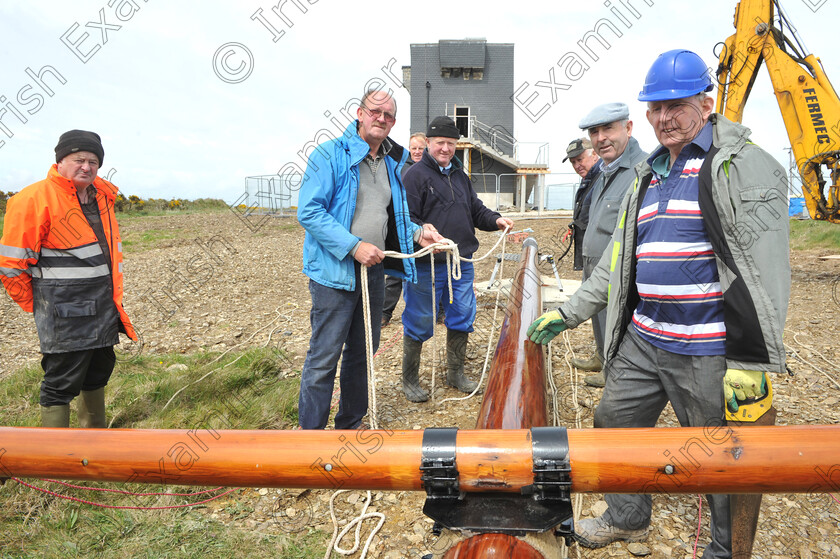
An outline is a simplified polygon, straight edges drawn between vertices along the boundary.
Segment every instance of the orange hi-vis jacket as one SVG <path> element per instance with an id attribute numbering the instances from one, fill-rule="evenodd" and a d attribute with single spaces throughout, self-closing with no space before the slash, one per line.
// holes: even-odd
<path id="1" fill-rule="evenodd" d="M 119 342 L 119 332 L 124 332 L 133 340 L 137 340 L 136 333 L 122 305 L 123 295 L 122 246 L 114 209 L 117 187 L 98 177 L 92 182 L 97 191 L 96 199 L 110 254 L 109 263 L 80 205 L 74 183 L 58 173 L 57 166 L 53 164 L 46 179 L 28 186 L 8 200 L 2 237 L 0 241 L 0 278 L 9 294 L 25 311 L 34 313 L 42 353 L 58 353 L 105 347 Z"/>

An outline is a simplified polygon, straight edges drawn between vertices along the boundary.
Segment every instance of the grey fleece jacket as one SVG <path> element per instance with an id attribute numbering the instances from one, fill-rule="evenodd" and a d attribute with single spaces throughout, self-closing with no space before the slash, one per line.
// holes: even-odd
<path id="1" fill-rule="evenodd" d="M 713 125 L 713 145 L 700 172 L 700 209 L 714 249 L 724 300 L 724 318 L 727 331 L 726 350 L 727 368 L 780 372 L 785 372 L 785 352 L 782 337 L 790 293 L 788 186 L 784 169 L 772 156 L 748 140 L 750 130 L 716 113 L 709 118 Z M 615 356 L 639 299 L 635 283 L 636 222 L 639 208 L 652 176 L 649 164 L 645 160 L 635 167 L 636 180 L 622 202 L 616 229 L 593 274 L 560 310 L 571 329 L 606 307 L 607 317 L 605 361 Z"/>

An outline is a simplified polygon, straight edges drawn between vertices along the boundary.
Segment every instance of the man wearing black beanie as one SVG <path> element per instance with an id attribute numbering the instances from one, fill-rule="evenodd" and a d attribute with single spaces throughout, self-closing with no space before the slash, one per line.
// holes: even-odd
<path id="1" fill-rule="evenodd" d="M 56 160 L 57 164 L 65 157 L 74 153 L 83 152 L 89 152 L 95 154 L 98 159 L 98 165 L 101 166 L 104 160 L 104 150 L 101 143 L 101 139 L 99 135 L 93 132 L 78 130 L 72 130 L 62 134 L 55 148 Z"/>
<path id="2" fill-rule="evenodd" d="M 115 366 L 114 344 L 119 343 L 120 331 L 136 341 L 136 333 L 122 305 L 123 287 L 121 240 L 114 209 L 117 187 L 96 176 L 105 155 L 100 136 L 92 131 L 71 130 L 61 135 L 55 149 L 56 161 L 45 179 L 26 187 L 8 201 L 0 249 L 0 278 L 9 294 L 24 311 L 33 313 L 39 337 L 44 373 L 40 394 L 42 425 L 46 427 L 69 427 L 70 401 L 79 395 L 78 418 L 80 427 L 106 428 L 104 388 Z"/>
<path id="3" fill-rule="evenodd" d="M 457 243 L 461 255 L 469 259 L 478 247 L 475 228 L 487 231 L 502 230 L 513 225 L 512 221 L 485 207 L 477 195 L 469 178 L 454 158 L 456 146 L 460 133 L 454 121 L 447 116 L 439 116 L 429 124 L 427 134 L 427 148 L 419 162 L 407 170 L 403 178 L 412 222 L 432 224 L 441 235 Z M 447 333 L 447 384 L 463 392 L 472 392 L 478 385 L 463 373 L 467 342 L 476 316 L 476 302 L 473 286 L 474 270 L 471 262 L 461 262 L 461 279 L 452 280 L 452 303 L 448 291 L 445 255 L 435 256 L 435 300 L 443 303 Z M 423 342 L 432 336 L 435 322 L 432 304 L 431 263 L 425 259 L 417 259 L 417 283 L 405 283 L 405 310 L 402 317 L 404 329 L 403 388 L 406 397 L 413 402 L 425 402 L 430 395 L 419 385 L 419 365 Z"/>

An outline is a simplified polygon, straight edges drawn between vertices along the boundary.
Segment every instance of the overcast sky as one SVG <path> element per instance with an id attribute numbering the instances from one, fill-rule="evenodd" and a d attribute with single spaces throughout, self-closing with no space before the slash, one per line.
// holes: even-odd
<path id="1" fill-rule="evenodd" d="M 659 53 L 675 48 L 694 49 L 712 68 L 718 65 L 712 48 L 731 34 L 735 1 L 619 0 L 592 2 L 427 1 L 414 3 L 323 0 L 291 0 L 284 5 L 285 21 L 272 12 L 273 1 L 109 0 L 31 1 L 0 0 L 0 190 L 17 190 L 46 176 L 59 134 L 75 127 L 100 133 L 106 153 L 102 170 L 124 193 L 157 198 L 215 197 L 231 202 L 243 195 L 245 176 L 275 173 L 288 164 L 304 166 L 297 154 L 322 128 L 336 130 L 329 117 L 336 117 L 349 99 L 358 97 L 366 83 L 375 77 L 394 87 L 385 66 L 401 77 L 400 67 L 410 64 L 410 44 L 471 37 L 515 45 L 515 89 L 528 83 L 519 98 L 537 95 L 528 106 L 532 113 L 549 106 L 536 122 L 517 108 L 514 135 L 522 142 L 550 142 L 552 172 L 571 172 L 561 161 L 568 141 L 580 134 L 577 124 L 581 116 L 601 102 L 624 101 L 630 106 L 635 135 L 647 151 L 657 144 L 636 98 L 648 68 Z M 828 77 L 840 82 L 840 59 L 834 27 L 840 16 L 840 0 L 785 0 L 783 5 L 809 50 L 821 58 Z M 765 69 L 761 70 L 743 120 L 753 131 L 752 139 L 788 166 L 786 131 Z M 623 32 L 621 38 L 602 30 L 609 49 L 588 42 L 597 61 L 577 44 L 603 18 Z M 395 94 L 401 108 L 391 137 L 407 143 L 409 94 L 403 88 Z M 590 66 L 572 83 L 557 62 L 568 53 L 575 53 Z M 572 85 L 566 90 L 535 86 L 536 82 L 549 82 L 552 67 L 555 81 Z"/>

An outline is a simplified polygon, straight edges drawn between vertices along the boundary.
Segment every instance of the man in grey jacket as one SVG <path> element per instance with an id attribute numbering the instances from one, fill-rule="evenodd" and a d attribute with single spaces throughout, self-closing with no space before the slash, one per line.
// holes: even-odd
<path id="1" fill-rule="evenodd" d="M 621 205 L 620 216 L 611 243 L 589 280 L 559 309 L 544 314 L 529 327 L 531 340 L 542 344 L 606 307 L 607 325 L 605 344 L 606 388 L 594 415 L 595 428 L 652 427 L 669 401 L 681 425 L 712 429 L 724 425 L 724 405 L 737 410 L 736 394 L 763 396 L 766 371 L 785 372 L 785 352 L 782 337 L 790 290 L 786 171 L 766 152 L 748 140 L 750 130 L 713 112 L 714 100 L 705 94 L 713 88 L 704 62 L 692 51 L 676 50 L 663 53 L 652 65 L 639 99 L 648 103 L 647 118 L 661 144 L 636 170 L 637 178 Z M 585 547 L 603 547 L 615 541 L 641 541 L 648 536 L 651 512 L 650 495 L 606 495 L 608 509 L 600 517 L 576 523 L 576 538 Z M 711 542 L 705 547 L 703 559 L 731 558 L 729 495 L 707 495 L 711 514 Z M 702 466 L 704 453 L 721 452 L 718 440 L 696 442 L 701 452 L 691 452 L 677 471 Z"/>
<path id="2" fill-rule="evenodd" d="M 619 204 L 635 178 L 633 167 L 647 156 L 632 135 L 633 124 L 629 117 L 629 109 L 624 103 L 608 103 L 597 107 L 579 122 L 580 129 L 587 131 L 593 148 L 601 159 L 601 172 L 592 183 L 589 213 L 589 222 L 583 238 L 583 281 L 591 276 L 611 237 L 617 221 Z M 601 372 L 603 361 L 605 321 L 605 311 L 592 316 L 592 326 L 596 344 L 596 354 L 588 358 L 573 358 L 571 363 L 576 368 L 597 373 L 585 378 L 586 385 L 604 387 L 604 376 Z"/>

